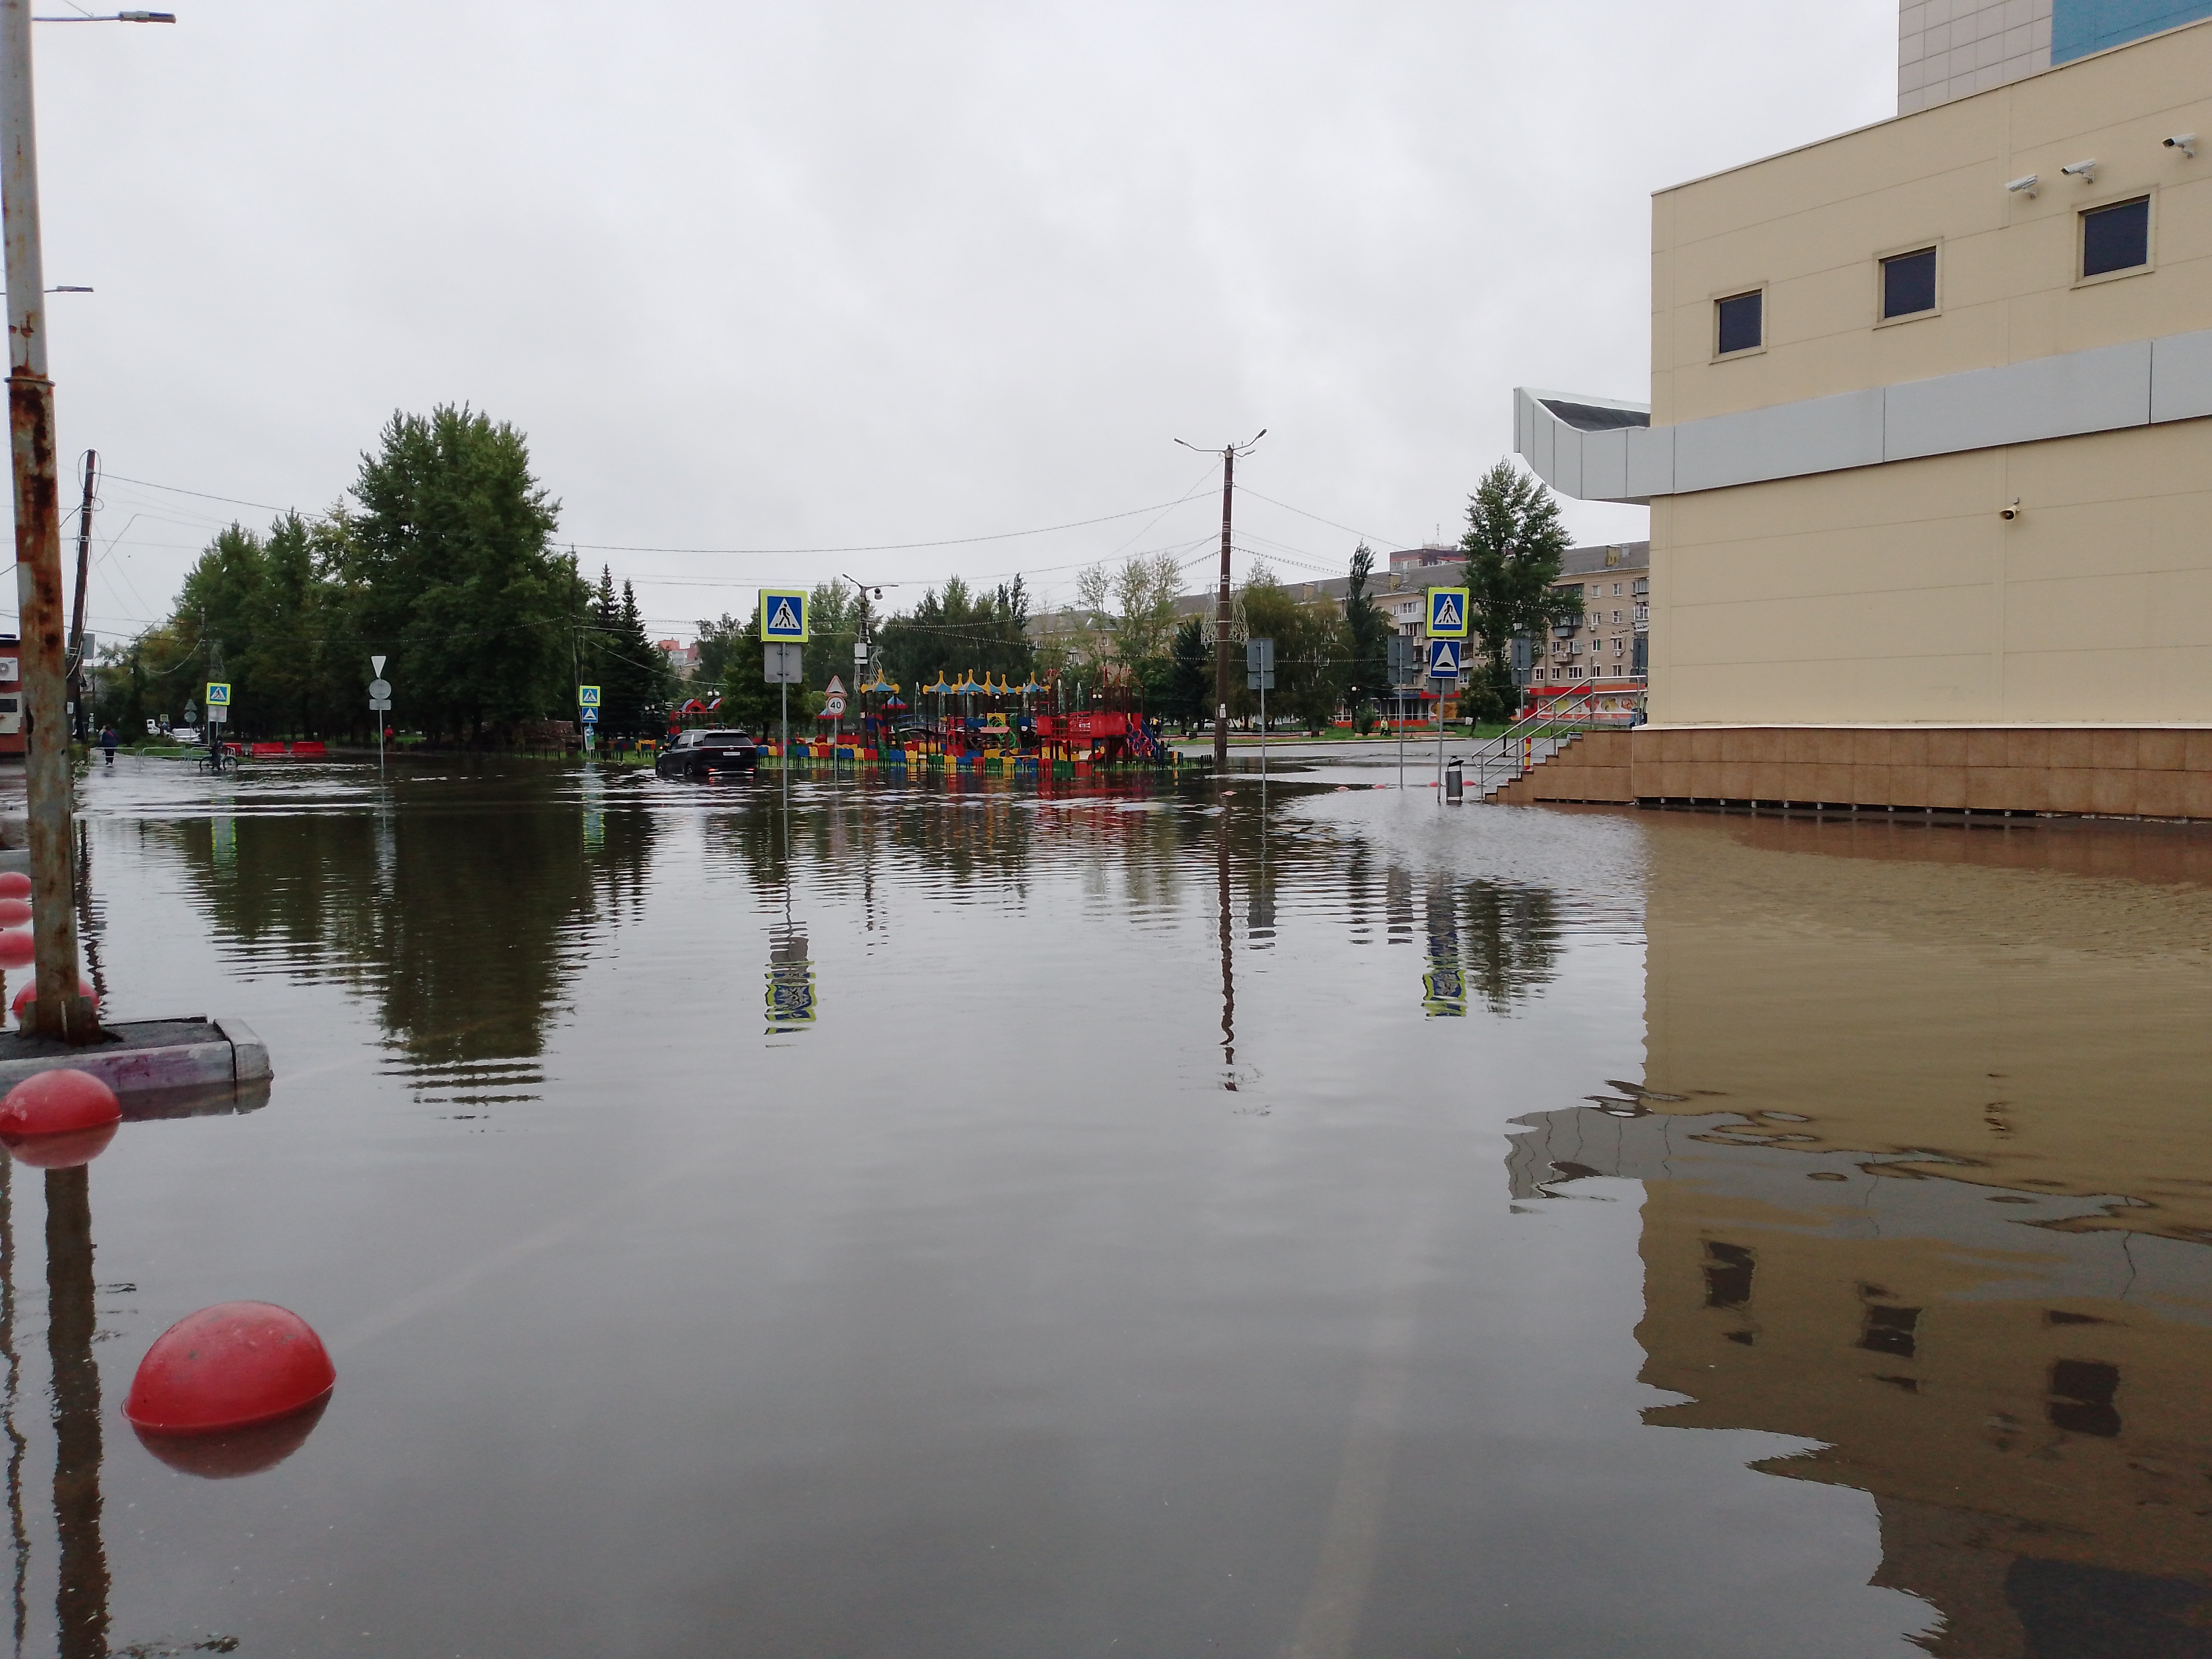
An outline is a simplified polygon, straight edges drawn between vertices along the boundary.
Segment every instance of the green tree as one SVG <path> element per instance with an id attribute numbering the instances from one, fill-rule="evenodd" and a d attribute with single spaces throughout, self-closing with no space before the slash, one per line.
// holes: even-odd
<path id="1" fill-rule="evenodd" d="M 725 612 L 718 620 L 700 619 L 697 623 L 696 643 L 699 655 L 695 676 L 701 687 L 713 687 L 723 684 L 726 667 L 733 653 L 738 653 L 748 637 L 746 624 Z"/>
<path id="2" fill-rule="evenodd" d="M 1293 717 L 1316 732 L 1329 725 L 1341 702 L 1343 651 L 1340 627 L 1333 605 L 1325 600 L 1304 604 L 1262 564 L 1255 564 L 1240 594 L 1247 639 L 1266 638 L 1273 640 L 1276 685 L 1266 700 L 1270 718 Z M 1233 704 L 1242 712 L 1257 712 L 1258 694 L 1244 689 Z M 1232 686 L 1243 685 L 1242 665 L 1232 661 Z"/>
<path id="3" fill-rule="evenodd" d="M 482 739 L 492 728 L 567 708 L 576 608 L 573 568 L 548 546 L 559 507 L 531 472 L 526 438 L 518 429 L 465 407 L 439 406 L 428 416 L 396 413 L 384 428 L 377 453 L 364 454 L 352 493 L 360 504 L 336 550 L 334 577 L 348 595 L 356 653 L 382 652 L 410 713 L 428 730 Z"/>
<path id="4" fill-rule="evenodd" d="M 1389 619 L 1368 594 L 1368 584 L 1373 574 L 1375 557 L 1372 550 L 1362 543 L 1352 556 L 1341 630 L 1346 656 L 1343 670 L 1344 696 L 1364 724 L 1369 704 L 1389 692 L 1389 641 L 1394 630 Z"/>
<path id="5" fill-rule="evenodd" d="M 1168 713 L 1188 732 L 1209 719 L 1213 704 L 1214 677 L 1214 654 L 1204 617 L 1194 616 L 1186 618 L 1176 629 L 1171 646 L 1173 669 L 1167 701 Z"/>
<path id="6" fill-rule="evenodd" d="M 782 687 L 764 681 L 764 641 L 762 635 L 760 611 L 757 605 L 753 618 L 727 652 L 720 684 L 723 701 L 716 717 L 720 724 L 772 739 L 780 736 L 780 723 L 785 704 Z M 820 696 L 804 684 L 788 688 L 788 709 L 794 736 L 804 737 L 820 703 Z"/>
<path id="7" fill-rule="evenodd" d="M 632 585 L 626 580 L 617 599 L 611 573 L 604 568 L 599 591 L 592 603 L 591 625 L 598 681 L 601 687 L 601 729 L 609 738 L 657 735 L 668 703 L 671 678 L 666 662 L 647 633 L 637 608 Z"/>
<path id="8" fill-rule="evenodd" d="M 1511 670 L 1510 647 L 1515 637 L 1541 635 L 1555 619 L 1580 606 L 1579 597 L 1566 599 L 1553 586 L 1571 542 L 1556 501 L 1542 483 L 1502 459 L 1484 474 L 1469 501 L 1462 546 L 1466 556 L 1462 583 L 1471 590 L 1471 631 L 1479 651 L 1480 667 L 1468 693 L 1475 718 L 1495 718 L 1516 708 L 1520 696 Z"/>

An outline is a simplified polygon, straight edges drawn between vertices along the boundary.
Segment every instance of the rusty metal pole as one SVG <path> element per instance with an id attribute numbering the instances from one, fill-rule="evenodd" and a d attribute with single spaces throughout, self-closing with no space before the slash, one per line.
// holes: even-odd
<path id="1" fill-rule="evenodd" d="M 23 692 L 27 716 L 27 793 L 37 993 L 30 1024 L 38 1032 L 78 1043 L 96 1041 L 100 1034 L 89 1005 L 80 994 L 70 841 L 72 783 L 64 681 L 64 603 L 52 387 L 48 377 L 28 0 L 0 0 L 0 232 L 4 232 L 10 368 L 9 387 Z"/>
<path id="2" fill-rule="evenodd" d="M 1227 712 L 1230 696 L 1230 641 L 1231 603 L 1231 573 L 1233 473 L 1237 448 L 1232 444 L 1223 450 L 1224 474 L 1221 544 L 1215 630 L 1217 713 L 1214 734 L 1214 763 L 1217 775 L 1226 774 L 1228 746 Z"/>
<path id="3" fill-rule="evenodd" d="M 75 712 L 72 726 L 74 736 L 88 740 L 90 733 L 85 695 L 87 679 L 85 620 L 88 595 L 90 530 L 94 502 L 97 465 L 97 453 L 88 450 L 85 454 L 71 628 L 69 649 L 68 701 Z"/>

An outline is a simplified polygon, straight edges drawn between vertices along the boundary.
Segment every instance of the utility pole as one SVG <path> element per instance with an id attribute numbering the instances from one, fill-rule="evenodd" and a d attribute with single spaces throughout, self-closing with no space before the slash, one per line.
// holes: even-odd
<path id="1" fill-rule="evenodd" d="M 48 376 L 33 84 L 30 0 L 0 0 L 0 233 L 4 233 L 9 356 L 9 390 L 23 691 L 27 715 L 27 813 L 33 890 L 35 998 L 29 1025 L 41 1034 L 80 1044 L 97 1041 L 100 1030 L 89 1003 L 80 995 L 70 840 L 72 784 L 64 706 L 64 610 L 52 384 Z"/>
<path id="2" fill-rule="evenodd" d="M 1233 486 L 1234 461 L 1240 453 L 1249 453 L 1267 431 L 1263 428 L 1246 443 L 1225 445 L 1221 451 L 1224 468 L 1222 525 L 1215 629 L 1217 713 L 1214 726 L 1214 761 L 1217 775 L 1226 773 L 1228 749 L 1227 716 L 1231 683 L 1230 644 L 1231 605 L 1231 566 L 1232 539 Z M 1197 448 L 1179 439 L 1175 441 L 1188 448 Z"/>
<path id="3" fill-rule="evenodd" d="M 70 657 L 69 699 L 76 712 L 76 736 L 81 739 L 88 738 L 89 730 L 85 705 L 85 628 L 91 520 L 94 509 L 97 462 L 96 452 L 88 450 L 84 459 L 83 489 L 78 538 L 77 562 Z"/>

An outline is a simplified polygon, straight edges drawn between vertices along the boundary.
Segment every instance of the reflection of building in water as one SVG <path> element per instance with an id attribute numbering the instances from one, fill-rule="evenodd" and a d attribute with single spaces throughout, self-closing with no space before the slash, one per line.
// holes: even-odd
<path id="1" fill-rule="evenodd" d="M 769 964 L 767 972 L 766 1005 L 769 1033 L 811 1028 L 816 1021 L 817 1010 L 814 975 L 805 933 L 788 923 L 771 927 Z"/>
<path id="2" fill-rule="evenodd" d="M 1939 836 L 1703 822 L 1655 830 L 1650 880 L 1647 1079 L 1590 1107 L 1537 1115 L 1511 1154 L 1516 1192 L 1596 1174 L 1644 1181 L 1644 1381 L 1687 1397 L 1648 1414 L 1659 1425 L 1773 1431 L 1823 1442 L 1820 1451 L 1759 1465 L 1771 1474 L 1866 1489 L 1880 1508 L 1885 1560 L 1876 1582 L 1922 1595 L 1945 1613 L 1941 1655 L 2212 1656 L 2212 1151 L 2203 1113 L 2212 908 L 2204 886 L 2172 884 L 2205 850 L 2118 831 Z"/>

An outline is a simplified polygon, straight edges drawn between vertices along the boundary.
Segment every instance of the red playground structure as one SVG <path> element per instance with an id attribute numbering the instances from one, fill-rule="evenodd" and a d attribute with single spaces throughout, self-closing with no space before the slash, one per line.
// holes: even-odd
<path id="1" fill-rule="evenodd" d="M 1033 720 L 1037 752 L 1054 762 L 1083 760 L 1097 764 L 1164 763 L 1167 753 L 1157 729 L 1136 712 L 1088 711 L 1065 714 L 1040 714 Z"/>

